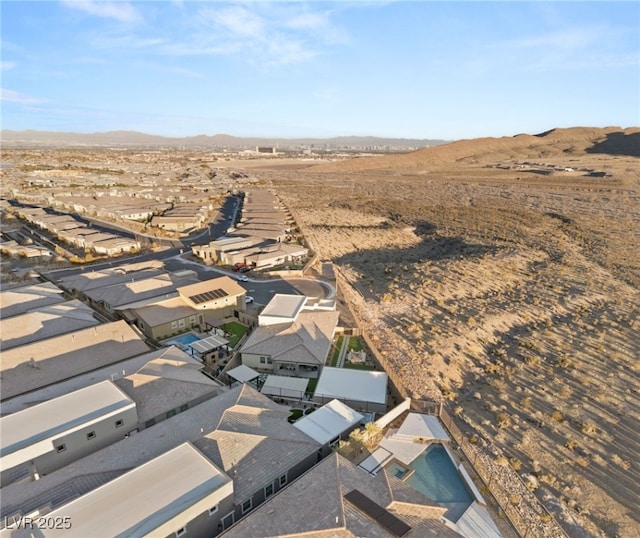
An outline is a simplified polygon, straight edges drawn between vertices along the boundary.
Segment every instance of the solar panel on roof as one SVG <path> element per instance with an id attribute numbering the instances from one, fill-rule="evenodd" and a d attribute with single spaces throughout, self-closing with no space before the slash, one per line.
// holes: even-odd
<path id="1" fill-rule="evenodd" d="M 208 301 L 215 300 L 228 295 L 228 293 L 221 289 L 217 289 L 194 295 L 189 297 L 190 300 L 196 304 L 200 304 Z"/>
<path id="2" fill-rule="evenodd" d="M 358 490 L 352 490 L 343 497 L 395 536 L 399 538 L 407 534 L 412 528 L 401 520 L 373 501 Z"/>

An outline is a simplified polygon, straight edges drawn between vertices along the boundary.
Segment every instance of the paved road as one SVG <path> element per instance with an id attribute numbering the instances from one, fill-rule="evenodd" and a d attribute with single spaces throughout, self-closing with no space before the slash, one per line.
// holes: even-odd
<path id="1" fill-rule="evenodd" d="M 256 304 L 263 305 L 269 302 L 275 293 L 303 295 L 315 298 L 333 298 L 336 290 L 328 283 L 308 278 L 280 278 L 266 279 L 258 276 L 253 277 L 250 272 L 244 275 L 248 278 L 247 282 L 237 282 L 247 291 L 247 295 L 253 297 Z M 174 271 L 188 269 L 196 271 L 200 280 L 207 280 L 225 275 L 238 279 L 238 274 L 233 272 L 205 266 L 199 263 L 189 261 L 180 256 L 174 256 L 163 261 L 168 271 Z"/>

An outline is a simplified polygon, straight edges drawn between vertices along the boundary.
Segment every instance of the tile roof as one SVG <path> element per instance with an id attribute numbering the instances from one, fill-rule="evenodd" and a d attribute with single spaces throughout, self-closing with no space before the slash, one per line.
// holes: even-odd
<path id="1" fill-rule="evenodd" d="M 301 312 L 294 323 L 288 324 L 280 324 L 263 327 L 257 327 L 242 347 L 241 353 L 270 356 L 273 360 L 283 362 L 293 362 L 317 365 L 323 365 L 327 356 L 338 320 L 339 312 Z"/>

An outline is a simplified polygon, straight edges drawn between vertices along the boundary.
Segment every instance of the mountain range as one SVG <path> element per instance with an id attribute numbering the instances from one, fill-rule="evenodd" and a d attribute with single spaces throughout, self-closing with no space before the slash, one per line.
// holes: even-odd
<path id="1" fill-rule="evenodd" d="M 345 136 L 329 138 L 298 138 L 294 139 L 249 137 L 238 137 L 225 134 L 205 135 L 177 138 L 154 135 L 133 131 L 116 131 L 93 133 L 81 133 L 26 130 L 22 131 L 2 130 L 0 136 L 3 146 L 57 146 L 69 147 L 76 146 L 85 147 L 89 146 L 148 147 L 203 148 L 254 149 L 258 146 L 273 146 L 284 149 L 305 147 L 328 148 L 373 148 L 388 147 L 394 150 L 423 148 L 445 143 L 446 140 L 390 138 L 351 136 Z"/>

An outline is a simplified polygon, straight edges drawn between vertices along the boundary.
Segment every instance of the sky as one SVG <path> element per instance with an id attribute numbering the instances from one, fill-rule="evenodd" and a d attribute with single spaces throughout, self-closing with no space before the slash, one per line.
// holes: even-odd
<path id="1" fill-rule="evenodd" d="M 80 132 L 131 130 L 167 136 L 230 134 L 235 136 L 296 137 L 369 136 L 447 140 L 541 132 L 556 127 L 640 126 L 640 2 L 423 1 L 235 2 L 209 1 L 45 1 L 3 0 L 0 4 L 1 27 L 0 88 L 2 129 Z"/>

